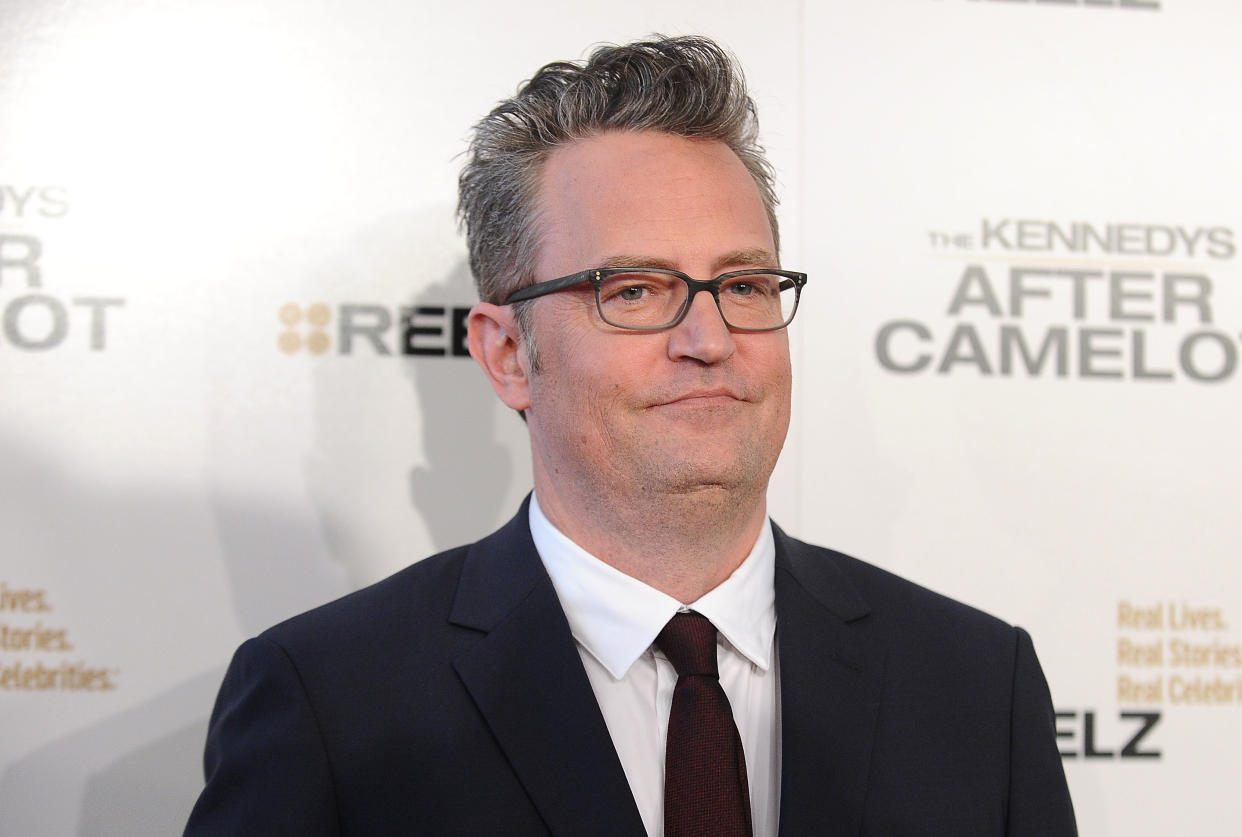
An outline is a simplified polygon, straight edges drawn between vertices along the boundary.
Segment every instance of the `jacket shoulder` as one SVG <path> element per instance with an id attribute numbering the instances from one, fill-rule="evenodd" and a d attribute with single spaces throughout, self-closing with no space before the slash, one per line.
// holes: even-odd
<path id="1" fill-rule="evenodd" d="M 304 641 L 322 642 L 325 636 L 339 636 L 400 621 L 423 618 L 435 620 L 442 623 L 446 619 L 469 546 L 462 546 L 420 560 L 379 581 L 283 621 L 267 629 L 259 636 L 286 647 L 299 645 Z"/>
<path id="2" fill-rule="evenodd" d="M 847 620 L 865 617 L 870 631 L 883 638 L 891 648 L 911 647 L 924 651 L 939 650 L 956 657 L 982 653 L 995 659 L 1012 657 L 1018 629 L 993 615 L 855 557 L 835 550 L 806 543 L 783 535 L 778 541 L 784 546 L 787 561 L 795 576 L 819 588 L 821 598 L 832 601 Z"/>

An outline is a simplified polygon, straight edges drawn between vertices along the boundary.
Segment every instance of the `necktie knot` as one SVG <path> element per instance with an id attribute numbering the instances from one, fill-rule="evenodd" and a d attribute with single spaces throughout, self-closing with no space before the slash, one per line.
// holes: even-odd
<path id="1" fill-rule="evenodd" d="M 682 612 L 674 615 L 657 637 L 656 645 L 669 659 L 679 676 L 703 675 L 718 678 L 716 628 L 707 618 L 695 612 Z"/>

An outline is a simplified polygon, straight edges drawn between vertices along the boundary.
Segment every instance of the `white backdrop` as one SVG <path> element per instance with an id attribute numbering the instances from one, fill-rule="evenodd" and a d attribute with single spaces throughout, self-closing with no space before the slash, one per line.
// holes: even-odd
<path id="1" fill-rule="evenodd" d="M 745 64 L 780 184 L 785 264 L 812 275 L 792 337 L 796 371 L 795 422 L 770 494 L 772 514 L 793 534 L 856 554 L 1031 629 L 1052 689 L 1083 835 L 1242 834 L 1234 793 L 1242 774 L 1242 588 L 1240 583 L 1242 279 L 1237 251 L 1242 220 L 1242 11 L 1226 0 L 887 0 L 872 2 L 632 2 L 613 8 L 487 0 L 432 11 L 395 1 L 161 3 L 6 0 L 0 20 L 0 815 L 12 835 L 175 834 L 196 795 L 207 715 L 229 653 L 246 635 L 438 550 L 484 534 L 510 515 L 531 483 L 524 431 L 460 351 L 459 314 L 475 300 L 454 222 L 455 178 L 470 125 L 544 62 L 655 32 L 711 34 Z"/>

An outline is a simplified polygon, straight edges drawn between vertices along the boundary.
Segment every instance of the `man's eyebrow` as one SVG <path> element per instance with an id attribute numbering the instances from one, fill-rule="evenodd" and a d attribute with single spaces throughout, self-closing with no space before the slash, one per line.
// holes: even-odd
<path id="1" fill-rule="evenodd" d="M 628 255 L 616 255 L 605 260 L 597 266 L 604 268 L 652 267 L 672 270 L 676 270 L 677 266 L 671 261 L 659 258 Z"/>
<path id="2" fill-rule="evenodd" d="M 749 248 L 730 252 L 715 260 L 713 264 L 713 270 L 718 272 L 725 268 L 770 267 L 779 267 L 779 261 L 772 253 L 763 248 Z M 629 255 L 616 255 L 606 259 L 597 266 L 601 268 L 634 267 L 651 267 L 672 270 L 681 270 L 677 264 L 667 259 L 652 257 Z"/>
<path id="3" fill-rule="evenodd" d="M 753 267 L 779 268 L 779 260 L 774 254 L 763 248 L 749 248 L 732 252 L 717 260 L 714 265 L 714 269 L 718 271 L 726 267 L 736 266 L 740 268 Z"/>

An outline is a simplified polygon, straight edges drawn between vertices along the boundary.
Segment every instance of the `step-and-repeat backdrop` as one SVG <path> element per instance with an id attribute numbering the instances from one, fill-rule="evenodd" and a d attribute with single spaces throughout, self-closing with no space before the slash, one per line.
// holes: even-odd
<path id="1" fill-rule="evenodd" d="M 771 491 L 771 514 L 798 536 L 848 551 L 1030 629 L 1058 706 L 1058 735 L 1084 835 L 1239 835 L 1242 725 L 1242 268 L 1242 10 L 1230 0 L 891 0 L 868 2 L 649 0 L 604 6 L 487 0 L 438 7 L 387 0 L 168 2 L 6 0 L 0 27 L 0 831 L 16 835 L 176 834 L 201 784 L 200 751 L 215 688 L 234 645 L 273 622 L 491 529 L 511 514 L 531 483 L 523 425 L 497 402 L 464 350 L 464 314 L 475 299 L 453 217 L 456 174 L 470 125 L 543 63 L 653 32 L 710 34 L 736 52 L 749 74 L 783 195 L 784 262 L 812 276 L 792 338 L 797 382 L 794 425 Z"/>

